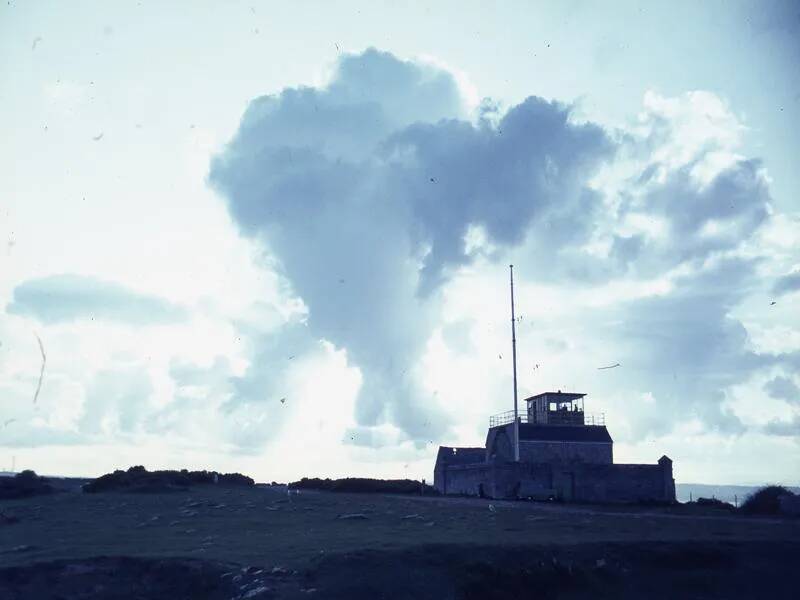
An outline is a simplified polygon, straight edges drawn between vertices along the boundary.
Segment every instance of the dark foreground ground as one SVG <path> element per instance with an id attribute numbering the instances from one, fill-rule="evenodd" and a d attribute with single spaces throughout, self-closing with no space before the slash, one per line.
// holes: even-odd
<path id="1" fill-rule="evenodd" d="M 80 599 L 381 598 L 448 599 L 543 598 L 798 598 L 796 570 L 800 562 L 800 521 L 743 517 L 713 511 L 649 508 L 630 509 L 500 502 L 446 498 L 337 494 L 305 491 L 289 498 L 284 488 L 199 488 L 186 492 L 154 494 L 81 494 L 76 491 L 0 503 L 0 510 L 19 521 L 0 523 L 0 599 Z"/>

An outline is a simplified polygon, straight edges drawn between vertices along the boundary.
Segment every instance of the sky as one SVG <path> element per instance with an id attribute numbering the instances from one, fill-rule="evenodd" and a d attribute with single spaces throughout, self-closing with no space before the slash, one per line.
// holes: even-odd
<path id="1" fill-rule="evenodd" d="M 508 265 L 514 263 L 520 396 L 555 390 L 587 392 L 586 411 L 605 415 L 618 462 L 654 463 L 663 453 L 673 458 L 676 481 L 725 484 L 800 483 L 800 177 L 800 5 L 796 2 L 438 2 L 9 2 L 0 6 L 0 468 L 33 468 L 39 473 L 90 476 L 132 465 L 245 472 L 260 481 L 350 476 L 431 478 L 437 446 L 482 446 L 490 415 L 513 408 Z"/>

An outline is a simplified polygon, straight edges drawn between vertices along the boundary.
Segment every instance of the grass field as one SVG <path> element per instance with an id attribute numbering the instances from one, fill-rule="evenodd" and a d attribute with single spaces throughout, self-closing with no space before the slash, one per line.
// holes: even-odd
<path id="1" fill-rule="evenodd" d="M 651 597 L 665 597 L 663 584 L 647 587 L 661 578 L 684 584 L 694 597 L 730 597 L 731 589 L 744 598 L 752 587 L 782 598 L 782 581 L 787 581 L 791 564 L 800 564 L 800 521 L 756 518 L 683 508 L 628 508 L 501 502 L 473 499 L 314 492 L 305 490 L 290 497 L 282 487 L 227 488 L 203 485 L 186 492 L 154 494 L 84 494 L 74 491 L 0 503 L 0 509 L 20 520 L 0 527 L 0 570 L 0 598 L 25 597 L 21 580 L 37 572 L 27 567 L 61 560 L 72 568 L 100 556 L 152 559 L 182 558 L 218 566 L 220 576 L 232 568 L 263 572 L 261 597 L 378 597 L 391 598 L 494 597 L 514 592 L 519 597 L 634 597 L 647 588 Z M 539 596 L 506 589 L 504 585 L 538 589 Z M 167 597 L 142 591 L 138 598 Z M 100 594 L 85 598 L 124 597 Z M 195 591 L 194 597 L 216 597 Z M 253 590 L 239 588 L 240 597 Z"/>

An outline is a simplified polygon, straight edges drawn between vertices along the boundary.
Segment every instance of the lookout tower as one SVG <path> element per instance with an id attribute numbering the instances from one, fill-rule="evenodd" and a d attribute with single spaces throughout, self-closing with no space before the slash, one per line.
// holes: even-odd
<path id="1" fill-rule="evenodd" d="M 443 446 L 439 448 L 434 471 L 434 485 L 441 493 L 486 496 L 494 498 L 558 498 L 567 501 L 610 502 L 675 502 L 675 491 L 671 460 L 665 456 L 655 464 L 613 464 L 613 441 L 606 427 L 604 414 L 587 414 L 583 403 L 586 394 L 560 391 L 539 393 L 524 399 L 527 408 L 522 411 L 518 404 L 513 266 L 510 266 L 512 366 L 513 370 L 513 409 L 490 417 L 485 447 L 456 448 Z"/>
<path id="2" fill-rule="evenodd" d="M 584 409 L 584 399 L 587 394 L 564 392 L 560 390 L 556 392 L 545 392 L 526 398 L 527 409 L 526 414 L 518 416 L 519 423 L 542 426 L 582 426 L 586 427 L 605 426 L 605 418 L 603 413 L 593 414 L 586 413 Z M 514 411 L 508 411 L 490 417 L 490 428 L 514 422 Z"/>
<path id="3" fill-rule="evenodd" d="M 528 423 L 546 425 L 573 425 L 577 426 L 586 425 L 604 425 L 604 414 L 596 415 L 586 414 L 584 410 L 584 398 L 587 394 L 579 393 L 569 393 L 559 390 L 555 392 L 546 392 L 525 399 L 527 406 L 527 417 Z"/>
<path id="4" fill-rule="evenodd" d="M 606 428 L 604 414 L 587 414 L 584 409 L 584 393 L 546 392 L 526 398 L 527 412 L 517 417 L 516 423 L 513 410 L 490 417 L 487 439 L 487 460 L 534 462 L 575 462 L 609 464 L 613 462 L 613 441 Z M 519 446 L 519 454 L 515 456 L 513 452 L 513 444 L 516 439 Z"/>

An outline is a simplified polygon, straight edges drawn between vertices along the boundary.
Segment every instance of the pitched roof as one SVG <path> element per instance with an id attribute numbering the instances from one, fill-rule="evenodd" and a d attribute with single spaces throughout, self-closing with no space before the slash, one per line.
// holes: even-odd
<path id="1" fill-rule="evenodd" d="M 440 446 L 437 455 L 437 464 L 446 464 L 450 465 L 457 464 L 468 464 L 485 462 L 486 456 L 486 452 L 485 448 L 460 448 Z"/>
<path id="2" fill-rule="evenodd" d="M 613 441 L 605 426 L 555 425 L 542 425 L 522 423 L 519 425 L 520 441 L 567 441 L 590 442 L 601 442 L 612 443 Z"/>

